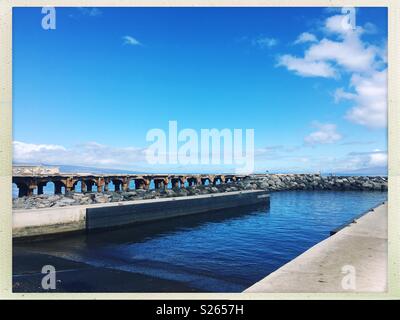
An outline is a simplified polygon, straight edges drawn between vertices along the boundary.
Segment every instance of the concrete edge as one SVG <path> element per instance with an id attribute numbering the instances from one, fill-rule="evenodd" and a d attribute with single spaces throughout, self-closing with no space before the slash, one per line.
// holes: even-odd
<path id="1" fill-rule="evenodd" d="M 240 206 L 241 204 L 230 205 L 229 203 L 216 206 L 212 203 L 205 209 L 204 204 L 196 210 L 196 208 L 191 208 L 187 211 L 187 203 L 194 200 L 220 199 L 224 197 L 230 197 L 253 194 L 257 196 L 256 201 L 260 203 L 265 202 L 269 204 L 269 195 L 266 191 L 260 190 L 248 190 L 213 194 L 190 196 L 139 200 L 115 202 L 101 204 L 81 205 L 50 208 L 32 209 L 23 209 L 13 210 L 13 238 L 25 238 L 37 236 L 57 234 L 87 230 L 88 228 L 88 212 L 90 211 L 92 215 L 102 218 L 106 212 L 106 220 L 104 228 L 127 225 L 137 222 L 146 222 L 165 219 L 178 216 L 201 213 L 208 211 L 218 210 Z M 160 213 L 157 215 L 143 215 L 136 209 L 151 205 L 153 211 Z M 179 212 L 169 212 L 165 214 L 161 214 L 164 208 L 163 204 L 168 204 L 170 208 L 173 201 Z M 243 203 L 243 206 L 254 204 L 250 200 L 249 203 Z M 121 219 L 121 214 L 123 220 L 116 223 L 116 219 Z M 141 216 L 137 220 L 135 216 Z"/>
<path id="2" fill-rule="evenodd" d="M 298 271 L 297 272 L 291 271 L 294 266 L 301 266 L 308 257 L 314 253 L 322 254 L 324 248 L 330 245 L 334 241 L 343 236 L 348 238 L 365 237 L 365 235 L 357 234 L 351 234 L 352 231 L 348 232 L 354 224 L 358 222 L 359 220 L 369 216 L 369 214 L 375 213 L 388 205 L 388 201 L 386 201 L 370 209 L 359 217 L 352 219 L 352 222 L 342 228 L 336 233 L 317 243 L 299 255 L 276 270 L 272 272 L 262 279 L 256 282 L 245 290 L 242 292 L 247 293 L 258 293 L 267 292 L 286 293 L 286 290 L 270 291 L 271 287 L 276 287 L 275 279 L 279 279 L 282 285 L 278 287 L 286 286 L 281 281 L 288 281 L 288 276 L 292 273 L 298 273 L 298 276 L 294 282 L 298 282 L 293 286 L 302 287 L 300 291 L 291 290 L 290 292 L 301 292 L 303 293 L 328 292 L 324 290 L 308 290 L 301 282 L 301 274 L 305 275 L 304 270 L 302 272 Z M 386 286 L 387 284 L 387 270 L 386 272 Z M 375 292 L 383 292 L 385 291 L 379 290 Z M 340 252 L 336 252 L 337 254 L 341 254 Z M 387 235 L 385 239 L 387 242 Z M 387 253 L 386 255 L 386 261 L 387 259 Z M 331 292 L 337 292 L 336 290 Z M 321 287 L 322 289 L 322 282 Z"/>

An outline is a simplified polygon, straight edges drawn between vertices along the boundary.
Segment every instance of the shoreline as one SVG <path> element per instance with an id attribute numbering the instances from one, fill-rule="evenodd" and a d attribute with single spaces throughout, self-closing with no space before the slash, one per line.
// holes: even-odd
<path id="1" fill-rule="evenodd" d="M 68 194 L 47 194 L 26 196 L 13 199 L 13 211 L 24 209 L 32 209 L 86 205 L 101 203 L 112 203 L 136 200 L 155 199 L 159 199 L 175 197 L 183 197 L 199 195 L 217 194 L 229 192 L 255 190 L 263 190 L 268 192 L 297 190 L 334 191 L 387 191 L 387 177 L 379 176 L 322 176 L 318 174 L 255 174 L 238 181 L 234 181 L 227 183 L 204 185 L 200 184 L 175 188 L 137 189 L 122 191 L 86 192 L 72 192 Z"/>
<path id="2" fill-rule="evenodd" d="M 244 293 L 278 293 L 297 292 L 308 293 L 323 292 L 328 293 L 333 292 L 385 292 L 387 288 L 387 241 L 388 237 L 387 230 L 387 200 L 385 202 L 356 217 L 348 224 L 329 237 L 315 245 L 297 257 L 246 289 Z"/>

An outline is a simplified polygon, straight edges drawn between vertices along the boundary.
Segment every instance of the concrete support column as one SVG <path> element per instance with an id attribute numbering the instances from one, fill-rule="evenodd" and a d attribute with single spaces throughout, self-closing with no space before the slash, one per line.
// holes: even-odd
<path id="1" fill-rule="evenodd" d="M 81 183 L 81 190 L 82 194 L 83 192 L 87 192 L 87 186 L 85 182 L 85 181 L 82 180 Z"/>
<path id="2" fill-rule="evenodd" d="M 57 194 L 62 194 L 62 188 L 63 184 L 59 181 L 55 181 L 54 183 L 55 189 L 54 193 Z"/>
<path id="3" fill-rule="evenodd" d="M 19 190 L 18 196 L 21 197 L 27 196 L 28 194 L 28 186 L 25 184 L 17 184 L 17 186 Z"/>
<path id="4" fill-rule="evenodd" d="M 115 191 L 120 191 L 121 189 L 121 181 L 117 180 L 113 180 L 113 183 L 115 187 Z"/>
<path id="5" fill-rule="evenodd" d="M 89 180 L 87 181 L 86 182 L 86 188 L 87 192 L 92 192 L 92 190 L 93 182 Z"/>
<path id="6" fill-rule="evenodd" d="M 185 177 L 180 179 L 179 178 L 181 185 L 181 187 L 185 187 L 185 183 L 187 182 L 187 178 Z"/>
<path id="7" fill-rule="evenodd" d="M 105 185 L 105 181 L 104 178 L 98 178 L 97 181 L 97 192 L 99 192 L 99 193 L 103 191 L 103 186 Z"/>
<path id="8" fill-rule="evenodd" d="M 64 181 L 65 187 L 65 194 L 67 195 L 71 193 L 74 189 L 74 185 L 75 181 L 73 178 L 70 177 L 68 178 Z"/>
<path id="9" fill-rule="evenodd" d="M 172 179 L 171 180 L 172 188 L 178 188 L 179 186 L 179 179 L 174 178 Z"/>
<path id="10" fill-rule="evenodd" d="M 104 191 L 107 192 L 109 191 L 109 186 L 110 180 L 108 178 L 104 178 Z"/>
<path id="11" fill-rule="evenodd" d="M 129 181 L 126 179 L 125 178 L 122 182 L 122 190 L 126 192 L 127 191 L 129 190 Z"/>
<path id="12" fill-rule="evenodd" d="M 151 183 L 150 179 L 144 179 L 144 188 L 145 190 L 149 190 L 150 186 L 150 181 Z"/>
<path id="13" fill-rule="evenodd" d="M 34 191 L 37 187 L 37 185 L 30 185 L 28 188 L 28 194 L 26 195 L 31 196 L 34 194 Z"/>
<path id="14" fill-rule="evenodd" d="M 162 181 L 162 186 L 165 190 L 166 189 L 168 188 L 169 180 L 168 178 L 164 178 L 163 183 Z"/>
<path id="15" fill-rule="evenodd" d="M 38 183 L 37 190 L 37 194 L 39 195 L 43 194 L 43 189 L 45 184 L 44 183 L 40 183 L 39 185 Z"/>

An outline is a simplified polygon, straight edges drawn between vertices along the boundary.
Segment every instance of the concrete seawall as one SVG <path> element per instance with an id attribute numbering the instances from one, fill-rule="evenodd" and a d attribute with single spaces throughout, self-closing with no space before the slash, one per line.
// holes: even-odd
<path id="1" fill-rule="evenodd" d="M 57 208 L 33 209 L 13 210 L 13 237 L 16 238 L 45 235 L 84 230 L 90 230 L 115 227 L 136 223 L 201 213 L 209 211 L 252 205 L 263 204 L 269 205 L 269 194 L 265 191 L 258 190 L 254 191 L 243 191 L 172 198 L 141 200 L 99 204 L 73 206 Z"/>
<path id="2" fill-rule="evenodd" d="M 245 292 L 271 292 L 276 293 L 299 292 L 307 293 L 314 292 L 385 292 L 387 288 L 387 261 L 388 257 L 387 246 L 387 202 L 363 215 L 330 237 L 319 243 L 266 277 L 245 290 Z"/>

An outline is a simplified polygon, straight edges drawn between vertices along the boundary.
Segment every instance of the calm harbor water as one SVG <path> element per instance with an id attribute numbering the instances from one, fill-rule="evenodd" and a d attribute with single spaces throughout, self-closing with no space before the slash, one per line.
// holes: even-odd
<path id="1" fill-rule="evenodd" d="M 92 267 L 99 267 L 132 273 L 145 277 L 150 277 L 182 283 L 198 291 L 217 292 L 240 292 L 294 258 L 315 244 L 328 237 L 329 232 L 358 215 L 386 200 L 387 193 L 367 192 L 292 191 L 271 193 L 271 204 L 269 209 L 245 209 L 205 214 L 173 219 L 87 235 L 77 235 L 44 242 L 19 244 L 15 246 L 86 264 Z M 103 279 L 98 279 L 99 284 Z"/>

